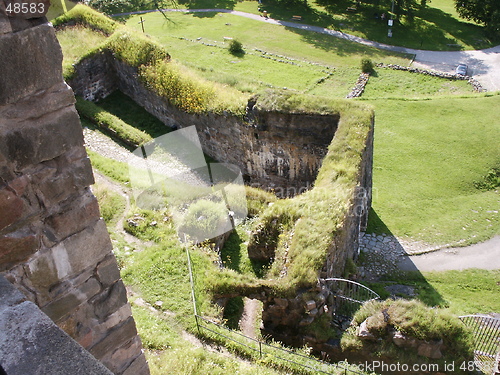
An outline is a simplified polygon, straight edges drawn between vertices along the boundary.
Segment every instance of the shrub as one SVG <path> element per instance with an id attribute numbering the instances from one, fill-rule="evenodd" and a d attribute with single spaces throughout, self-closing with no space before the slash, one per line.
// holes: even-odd
<path id="1" fill-rule="evenodd" d="M 371 74 L 374 70 L 374 63 L 369 59 L 362 59 L 361 64 L 361 69 L 363 73 Z"/>
<path id="2" fill-rule="evenodd" d="M 202 199 L 190 205 L 179 226 L 178 231 L 185 234 L 192 240 L 199 242 L 215 237 L 215 235 L 227 229 L 228 217 L 228 213 L 224 202 L 216 202 Z"/>
<path id="3" fill-rule="evenodd" d="M 495 167 L 488 171 L 488 172 L 481 181 L 474 181 L 474 185 L 477 189 L 485 191 L 492 190 L 494 190 L 500 187 L 500 167 Z"/>
<path id="4" fill-rule="evenodd" d="M 133 34 L 127 31 L 122 31 L 116 33 L 111 36 L 105 48 L 111 50 L 115 57 L 133 67 L 137 68 L 146 65 L 152 65 L 162 61 L 166 61 L 170 60 L 170 56 L 163 47 L 163 46 L 150 38 L 137 33 Z"/>
<path id="5" fill-rule="evenodd" d="M 230 53 L 236 56 L 241 55 L 245 53 L 242 43 L 238 41 L 233 39 L 231 41 L 229 46 L 228 49 Z"/>

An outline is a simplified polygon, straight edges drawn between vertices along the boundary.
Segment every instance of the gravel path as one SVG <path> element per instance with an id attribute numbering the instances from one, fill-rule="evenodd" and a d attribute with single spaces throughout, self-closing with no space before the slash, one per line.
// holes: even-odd
<path id="1" fill-rule="evenodd" d="M 347 40 L 368 46 L 391 51 L 415 55 L 414 64 L 417 67 L 426 68 L 448 73 L 454 73 L 456 66 L 460 63 L 466 63 L 469 67 L 468 75 L 473 75 L 475 79 L 481 83 L 482 87 L 490 91 L 495 91 L 500 90 L 500 46 L 495 47 L 483 50 L 467 51 L 433 51 L 408 48 L 390 45 L 369 40 L 334 30 L 295 22 L 265 18 L 259 15 L 244 12 L 225 9 L 164 9 L 165 12 L 202 13 L 213 12 L 226 13 L 252 19 L 261 22 L 320 33 Z M 119 16 L 157 12 L 157 10 L 147 10 L 112 15 Z"/>
<path id="2" fill-rule="evenodd" d="M 363 278 L 375 279 L 385 274 L 391 274 L 399 270 L 408 271 L 434 271 L 461 270 L 470 268 L 489 269 L 500 269 L 500 235 L 485 242 L 465 247 L 443 248 L 443 246 L 430 246 L 423 243 L 401 241 L 391 235 L 361 234 L 360 239 L 360 249 L 365 259 L 359 270 Z"/>
<path id="3" fill-rule="evenodd" d="M 83 129 L 85 142 L 85 146 L 89 149 L 105 157 L 121 162 L 128 163 L 133 166 L 140 168 L 145 168 L 145 163 L 144 158 L 136 156 L 127 149 L 117 143 L 109 137 L 96 130 L 92 130 L 88 128 Z M 171 155 L 170 156 L 165 151 L 162 155 L 162 162 L 148 159 L 147 167 L 151 169 L 154 173 L 176 180 L 185 182 L 191 185 L 202 186 L 207 186 L 203 179 L 190 168 Z"/>

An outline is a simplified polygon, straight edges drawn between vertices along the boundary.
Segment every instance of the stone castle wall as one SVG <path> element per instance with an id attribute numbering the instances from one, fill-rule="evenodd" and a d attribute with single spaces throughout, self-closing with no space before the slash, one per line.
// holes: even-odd
<path id="1" fill-rule="evenodd" d="M 0 55 L 3 59 L 0 80 L 0 270 L 7 279 L 61 328 L 99 360 L 115 374 L 149 374 L 134 321 L 106 227 L 100 216 L 99 206 L 89 187 L 94 181 L 91 166 L 84 147 L 80 120 L 75 108 L 73 90 L 62 80 L 62 53 L 53 28 L 41 14 L 31 18 L 7 17 L 4 11 L 5 3 L 0 1 Z M 33 347 L 26 350 L 36 350 L 36 342 Z"/>
<path id="2" fill-rule="evenodd" d="M 95 100 L 105 97 L 116 88 L 123 92 L 169 127 L 179 128 L 195 125 L 197 129 L 204 152 L 220 162 L 232 163 L 240 167 L 247 183 L 269 190 L 274 190 L 279 197 L 291 196 L 310 188 L 313 184 L 322 160 L 338 126 L 339 117 L 334 115 L 299 114 L 262 111 L 255 109 L 252 103 L 249 104 L 247 119 L 231 115 L 205 114 L 190 114 L 178 109 L 167 101 L 146 88 L 138 78 L 137 70 L 114 58 L 106 52 L 86 59 L 78 64 L 75 75 L 70 83 L 76 94 L 88 100 Z"/>

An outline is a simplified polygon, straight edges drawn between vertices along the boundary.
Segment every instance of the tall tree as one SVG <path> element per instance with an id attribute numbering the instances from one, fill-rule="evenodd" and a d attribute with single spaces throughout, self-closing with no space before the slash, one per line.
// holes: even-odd
<path id="1" fill-rule="evenodd" d="M 457 12 L 458 12 L 460 16 L 468 20 L 471 20 L 484 25 L 488 35 L 494 37 L 500 37 L 500 0 L 455 0 Z"/>

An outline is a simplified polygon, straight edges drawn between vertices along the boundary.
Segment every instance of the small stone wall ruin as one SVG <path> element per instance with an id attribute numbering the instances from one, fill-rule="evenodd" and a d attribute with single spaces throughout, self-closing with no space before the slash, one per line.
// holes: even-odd
<path id="1" fill-rule="evenodd" d="M 126 293 L 105 224 L 100 216 L 98 203 L 89 187 L 94 183 L 92 169 L 83 144 L 83 135 L 72 89 L 62 80 L 62 53 L 53 28 L 42 14 L 6 17 L 5 1 L 0 1 L 0 55 L 3 61 L 0 82 L 0 272 L 36 306 L 72 338 L 115 374 L 133 375 L 145 375 L 149 372 Z M 13 359 L 6 370 L 9 375 L 27 374 L 14 369 L 24 368 L 21 362 L 30 363 L 31 358 L 42 358 L 51 363 L 50 351 L 39 357 L 29 354 L 46 346 L 38 341 L 48 338 L 34 335 L 38 328 L 25 326 L 18 332 L 34 333 L 24 341 L 25 355 L 14 357 L 8 353 L 9 347 L 3 345 L 1 358 Z M 68 348 L 67 355 L 79 352 Z M 28 306 L 25 301 L 19 300 L 20 306 Z M 72 357 L 73 361 L 77 362 L 82 358 Z M 9 334 L 1 330 L 0 335 Z M 52 368 L 48 362 L 46 369 Z"/>
<path id="2" fill-rule="evenodd" d="M 70 83 L 76 94 L 87 100 L 96 100 L 101 99 L 118 89 L 130 97 L 137 103 L 168 126 L 178 128 L 195 125 L 205 153 L 219 161 L 237 165 L 242 170 L 246 183 L 274 191 L 280 197 L 293 196 L 312 187 L 322 160 L 338 126 L 339 117 L 335 115 L 289 114 L 257 110 L 250 101 L 246 120 L 237 116 L 225 114 L 189 114 L 168 103 L 168 101 L 146 88 L 138 78 L 137 70 L 112 57 L 108 51 L 83 60 L 76 67 L 76 73 Z"/>

